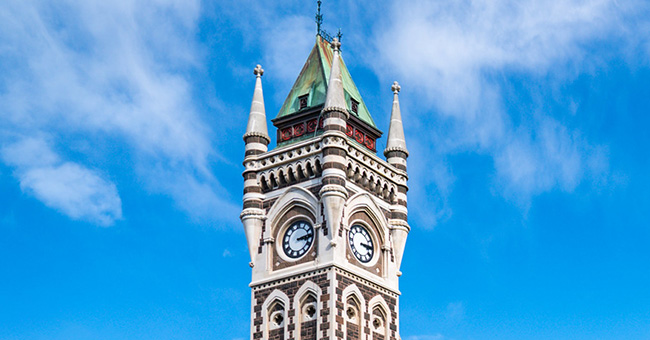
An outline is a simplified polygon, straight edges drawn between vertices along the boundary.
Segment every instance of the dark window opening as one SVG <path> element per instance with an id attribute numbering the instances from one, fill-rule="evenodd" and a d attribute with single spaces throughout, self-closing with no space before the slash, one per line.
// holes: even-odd
<path id="1" fill-rule="evenodd" d="M 308 95 L 303 95 L 298 98 L 299 100 L 299 109 L 303 109 L 307 107 Z"/>
<path id="2" fill-rule="evenodd" d="M 353 113 L 358 113 L 358 107 L 359 103 L 356 100 L 352 99 L 351 100 L 351 109 Z"/>

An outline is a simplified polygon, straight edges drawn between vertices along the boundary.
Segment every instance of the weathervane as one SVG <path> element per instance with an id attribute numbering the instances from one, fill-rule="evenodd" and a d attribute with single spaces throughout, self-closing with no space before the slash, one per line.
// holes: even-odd
<path id="1" fill-rule="evenodd" d="M 327 32 L 323 29 L 321 28 L 322 26 L 323 20 L 323 16 L 321 13 L 321 6 L 322 2 L 323 1 L 319 0 L 317 2 L 317 12 L 315 17 L 315 21 L 317 24 L 317 35 L 319 35 L 329 42 L 333 42 L 333 37 Z M 340 27 L 336 36 L 337 37 L 339 41 L 341 41 L 342 35 Z"/>

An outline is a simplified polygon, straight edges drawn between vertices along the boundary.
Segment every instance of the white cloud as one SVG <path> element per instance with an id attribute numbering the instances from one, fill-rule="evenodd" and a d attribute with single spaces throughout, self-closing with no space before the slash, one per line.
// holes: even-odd
<path id="1" fill-rule="evenodd" d="M 3 161 L 9 165 L 15 167 L 15 175 L 19 179 L 21 189 L 37 198 L 47 206 L 60 211 L 73 219 L 85 220 L 105 226 L 113 225 L 114 221 L 122 218 L 121 200 L 115 184 L 103 178 L 98 172 L 72 162 L 61 162 L 58 157 L 43 140 L 29 138 L 18 143 L 4 147 L 1 151 Z"/>
<path id="2" fill-rule="evenodd" d="M 574 114 L 579 107 L 572 99 L 563 97 L 562 91 L 553 90 L 580 74 L 591 73 L 600 68 L 619 53 L 616 49 L 638 44 L 640 40 L 632 33 L 635 23 L 626 21 L 631 14 L 648 6 L 634 1 L 621 4 L 611 0 L 583 1 L 552 1 L 468 0 L 453 2 L 416 1 L 407 3 L 395 1 L 388 17 L 373 35 L 377 52 L 376 74 L 387 81 L 395 77 L 403 83 L 403 96 L 412 91 L 403 101 L 407 129 L 413 137 L 409 145 L 428 145 L 430 150 L 419 150 L 428 156 L 419 158 L 413 151 L 411 161 L 426 163 L 410 169 L 426 171 L 412 176 L 431 181 L 448 189 L 454 177 L 449 175 L 449 166 L 444 160 L 446 155 L 472 151 L 492 157 L 496 171 L 495 184 L 504 195 L 526 202 L 534 195 L 556 189 L 572 192 L 584 179 L 586 175 L 607 168 L 600 165 L 607 157 L 580 132 L 580 126 L 569 127 L 563 124 L 562 115 Z M 531 79 L 532 86 L 523 84 L 517 90 L 530 95 L 533 103 L 527 108 L 506 101 L 509 95 L 502 86 L 511 75 Z M 416 195 L 431 196 L 430 191 L 413 188 Z M 554 111 L 548 107 L 559 106 L 566 102 L 566 110 Z M 407 112 L 425 112 L 429 117 L 415 117 Z M 598 48 L 599 43 L 607 43 L 608 49 Z M 600 166 L 591 169 L 595 158 Z M 451 213 L 438 213 L 447 217 Z M 417 104 L 407 104 L 417 99 Z"/>
<path id="3" fill-rule="evenodd" d="M 19 175 L 21 187 L 24 191 L 32 192 L 34 196 L 43 201 L 46 205 L 59 210 L 74 219 L 82 219 L 92 221 L 105 226 L 113 224 L 114 220 L 122 218 L 121 202 L 114 184 L 101 178 L 95 172 L 74 163 L 65 163 L 59 166 L 28 169 Z"/>
<path id="4" fill-rule="evenodd" d="M 223 207 L 231 210 L 233 205 L 210 170 L 210 160 L 217 157 L 211 147 L 211 133 L 195 106 L 192 96 L 192 85 L 187 78 L 188 72 L 199 67 L 199 47 L 194 45 L 196 25 L 200 14 L 200 0 L 160 0 L 145 3 L 133 0 L 107 2 L 96 0 L 79 2 L 70 0 L 53 3 L 34 1 L 9 1 L 0 5 L 0 102 L 3 112 L 0 139 L 3 143 L 12 143 L 25 136 L 42 136 L 52 141 L 62 158 L 72 150 L 81 154 L 75 166 L 68 162 L 47 171 L 52 175 L 74 174 L 102 187 L 99 177 L 83 176 L 85 158 L 102 158 L 97 153 L 106 145 L 116 145 L 129 151 L 138 178 L 152 191 L 171 195 L 179 206 L 189 212 L 211 219 L 225 219 L 216 211 Z M 37 188 L 45 188 L 38 175 L 45 175 L 43 168 L 38 172 L 29 172 L 35 195 L 49 205 L 64 209 L 55 202 L 62 197 L 36 192 Z M 72 208 L 66 206 L 69 215 L 73 215 Z"/>

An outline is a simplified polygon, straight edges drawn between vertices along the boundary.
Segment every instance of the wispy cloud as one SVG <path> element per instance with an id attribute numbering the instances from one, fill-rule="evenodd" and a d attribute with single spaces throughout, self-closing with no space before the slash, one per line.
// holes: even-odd
<path id="1" fill-rule="evenodd" d="M 15 174 L 20 182 L 21 189 L 39 199 L 46 205 L 59 211 L 74 219 L 85 220 L 105 226 L 113 225 L 114 221 L 122 218 L 121 200 L 115 184 L 103 178 L 98 172 L 73 162 L 62 162 L 43 140 L 29 138 L 5 147 L 0 152 L 3 161 L 9 165 L 15 167 Z"/>
<path id="2" fill-rule="evenodd" d="M 150 191 L 171 195 L 182 209 L 212 219 L 220 219 L 224 216 L 216 212 L 220 208 L 231 209 L 235 206 L 227 200 L 217 179 L 210 173 L 210 159 L 215 157 L 210 142 L 211 132 L 205 125 L 192 97 L 192 86 L 186 75 L 200 64 L 198 49 L 193 40 L 200 11 L 200 1 L 156 1 L 145 3 L 128 0 L 116 2 L 97 1 L 44 3 L 36 1 L 10 1 L 0 6 L 0 62 L 0 104 L 3 112 L 0 139 L 3 143 L 12 143 L 25 136 L 44 136 L 54 144 L 64 165 L 49 170 L 49 174 L 54 174 L 72 181 L 83 173 L 85 159 L 96 157 L 104 145 L 118 145 L 132 155 L 134 172 Z M 39 187 L 43 169 L 36 173 L 25 167 L 23 172 L 34 188 Z M 62 206 L 62 196 L 35 194 L 49 206 Z M 76 152 L 76 163 L 65 162 L 71 149 Z M 97 196 L 97 205 L 109 196 Z M 90 176 L 97 184 L 101 187 L 101 182 Z"/>
<path id="3" fill-rule="evenodd" d="M 554 2 L 548 1 L 471 0 L 456 2 L 413 1 L 407 4 L 395 1 L 390 15 L 374 34 L 377 56 L 376 72 L 380 78 L 388 76 L 402 80 L 405 95 L 412 90 L 411 102 L 417 97 L 417 104 L 406 104 L 406 127 L 411 130 L 411 145 L 430 145 L 419 150 L 427 157 L 418 157 L 414 152 L 412 159 L 423 164 L 412 167 L 415 171 L 427 171 L 416 177 L 434 182 L 444 196 L 453 185 L 454 173 L 445 159 L 447 155 L 470 151 L 489 155 L 494 161 L 496 191 L 526 205 L 532 196 L 552 190 L 573 191 L 588 175 L 607 169 L 606 148 L 596 145 L 581 133 L 580 126 L 570 126 L 564 123 L 580 106 L 555 89 L 583 74 L 591 74 L 614 58 L 625 58 L 626 51 L 642 42 L 633 32 L 637 22 L 631 19 L 634 13 L 646 11 L 648 6 L 640 2 L 619 3 L 611 0 Z M 439 209 L 447 210 L 443 198 L 432 196 L 431 190 L 415 187 L 414 195 L 438 202 Z M 525 106 L 507 102 L 513 95 L 506 92 L 519 91 L 533 101 Z M 515 78 L 523 75 L 532 81 L 526 84 L 508 84 L 508 76 Z M 407 112 L 424 112 L 428 117 L 417 117 Z M 602 42 L 608 42 L 607 49 L 602 47 Z M 504 83 L 516 88 L 504 88 Z M 438 213 L 440 217 L 451 213 Z"/>

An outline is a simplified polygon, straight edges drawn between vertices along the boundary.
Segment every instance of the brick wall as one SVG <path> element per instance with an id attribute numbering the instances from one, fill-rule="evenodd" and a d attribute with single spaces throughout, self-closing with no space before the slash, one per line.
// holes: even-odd
<path id="1" fill-rule="evenodd" d="M 343 331 L 345 326 L 343 320 L 345 320 L 344 301 L 343 291 L 349 286 L 353 284 L 357 286 L 365 302 L 365 310 L 359 313 L 361 327 L 364 335 L 363 339 L 354 338 L 355 334 L 347 334 L 345 340 L 352 339 L 364 340 L 372 338 L 366 336 L 371 334 L 371 315 L 368 309 L 368 302 L 376 296 L 381 296 L 388 306 L 391 319 L 390 323 L 384 325 L 388 330 L 388 338 L 385 340 L 397 340 L 397 295 L 372 284 L 360 278 L 353 274 L 345 272 L 341 270 L 336 270 L 336 277 L 337 287 L 336 285 L 337 299 L 335 304 L 337 320 L 335 338 L 343 340 L 344 335 Z M 348 330 L 350 325 L 346 323 Z"/>
<path id="2" fill-rule="evenodd" d="M 264 311 L 262 307 L 264 303 L 271 293 L 277 289 L 286 294 L 290 301 L 286 307 L 288 312 L 288 317 L 285 321 L 285 326 L 289 332 L 289 338 L 285 340 L 310 339 L 329 339 L 326 336 L 330 326 L 326 319 L 330 314 L 328 307 L 330 299 L 329 291 L 330 281 L 327 273 L 333 269 L 327 269 L 292 277 L 289 277 L 278 282 L 252 287 L 254 292 L 253 319 L 253 339 L 263 339 L 265 328 L 269 325 L 264 325 L 263 313 L 268 313 L 268 311 Z M 301 334 L 297 334 L 297 329 L 296 324 L 299 318 L 294 309 L 294 301 L 302 296 L 296 296 L 297 291 L 308 281 L 312 281 L 321 289 L 320 302 L 317 307 L 317 319 L 311 321 L 303 322 L 301 326 Z M 321 334 L 317 334 L 317 322 L 321 322 Z M 279 339 L 271 338 L 275 340 Z"/>

